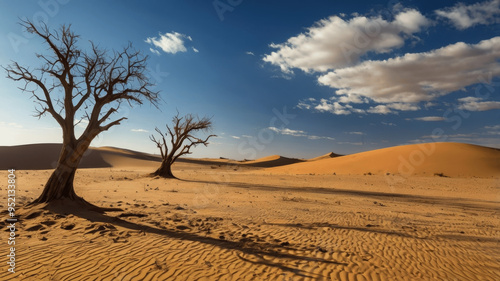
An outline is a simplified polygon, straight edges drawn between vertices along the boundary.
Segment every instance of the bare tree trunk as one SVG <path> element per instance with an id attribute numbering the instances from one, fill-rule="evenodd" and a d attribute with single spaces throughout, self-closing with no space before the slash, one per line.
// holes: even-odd
<path id="1" fill-rule="evenodd" d="M 40 197 L 32 203 L 47 203 L 59 199 L 80 200 L 84 200 L 75 194 L 73 183 L 76 171 L 79 163 L 83 155 L 83 147 L 69 144 L 64 144 L 58 161 L 58 165 L 48 180 Z"/>
<path id="2" fill-rule="evenodd" d="M 172 178 L 176 179 L 177 177 L 174 176 L 171 169 L 172 163 L 173 165 L 172 161 L 165 160 L 167 161 L 162 161 L 162 163 L 160 167 L 152 174 L 155 176 L 159 176 L 165 178 Z"/>

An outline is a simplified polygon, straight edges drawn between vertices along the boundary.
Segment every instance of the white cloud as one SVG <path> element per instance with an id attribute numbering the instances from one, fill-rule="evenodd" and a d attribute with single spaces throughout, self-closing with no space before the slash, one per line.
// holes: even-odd
<path id="1" fill-rule="evenodd" d="M 366 135 L 362 132 L 355 131 L 353 132 L 346 132 L 347 134 L 356 135 Z"/>
<path id="2" fill-rule="evenodd" d="M 336 101 L 337 97 L 333 97 L 329 99 L 322 99 L 318 102 L 313 98 L 300 101 L 297 105 L 297 108 L 309 110 L 312 109 L 316 110 L 320 112 L 328 112 L 337 115 L 348 115 L 352 113 L 364 114 L 369 113 L 380 114 L 384 114 L 397 113 L 397 111 L 415 111 L 420 109 L 420 107 L 414 104 L 406 103 L 390 103 L 383 105 L 379 105 L 373 106 L 366 110 L 358 108 L 356 108 L 349 104 L 346 100 L 342 99 L 343 96 L 337 99 Z"/>
<path id="3" fill-rule="evenodd" d="M 282 73 L 278 75 L 274 75 L 270 77 L 273 78 L 278 78 L 287 80 L 291 80 L 292 78 L 293 77 L 289 75 L 284 73 Z"/>
<path id="4" fill-rule="evenodd" d="M 314 107 L 317 111 L 324 112 L 328 112 L 337 115 L 347 115 L 351 114 L 350 108 L 351 110 L 352 106 L 348 105 L 344 105 L 340 103 L 335 101 L 333 102 L 330 101 L 325 99 L 321 99 L 319 104 Z"/>
<path id="5" fill-rule="evenodd" d="M 235 139 L 240 139 L 242 137 L 236 136 L 230 136 Z"/>
<path id="6" fill-rule="evenodd" d="M 199 50 L 193 47 L 192 46 L 192 50 L 197 53 L 199 52 Z"/>
<path id="7" fill-rule="evenodd" d="M 466 44 L 461 42 L 428 52 L 420 53 L 409 53 L 403 56 L 380 61 L 366 61 L 356 66 L 339 69 L 330 72 L 318 78 L 319 83 L 337 89 L 336 95 L 355 95 L 367 98 L 379 103 L 415 103 L 432 99 L 480 82 L 482 77 L 500 76 L 500 37 L 495 37 L 473 45 Z M 394 104 L 390 108 L 397 109 Z M 380 106 L 377 111 L 383 110 Z"/>
<path id="8" fill-rule="evenodd" d="M 297 108 L 301 109 L 305 109 L 309 110 L 311 107 L 311 105 L 306 103 L 302 101 L 297 104 Z"/>
<path id="9" fill-rule="evenodd" d="M 333 16 L 319 21 L 305 32 L 290 38 L 285 43 L 269 45 L 277 51 L 272 52 L 264 57 L 264 61 L 280 67 L 282 72 L 290 74 L 293 68 L 297 68 L 307 72 L 318 71 L 322 72 L 351 65 L 359 61 L 360 57 L 369 52 L 380 53 L 386 53 L 396 48 L 402 47 L 406 39 L 431 23 L 418 10 L 408 9 L 397 14 L 392 22 L 385 20 L 381 17 L 372 17 L 356 16 L 347 21 L 337 16 Z"/>
<path id="10" fill-rule="evenodd" d="M 435 106 L 439 105 L 438 104 L 433 102 L 427 102 L 424 104 L 425 108 L 429 108 Z"/>
<path id="11" fill-rule="evenodd" d="M 381 124 L 389 126 L 398 126 L 396 124 L 389 122 L 381 122 Z"/>
<path id="12" fill-rule="evenodd" d="M 252 52 L 250 51 L 246 51 L 248 52 L 245 52 L 245 54 L 253 56 L 254 56 L 256 55 Z"/>
<path id="13" fill-rule="evenodd" d="M 178 52 L 186 52 L 187 50 L 184 44 L 186 39 L 192 41 L 192 37 L 176 32 L 160 34 L 159 33 L 159 37 L 150 37 L 145 40 L 145 42 L 153 45 L 161 50 L 166 53 L 176 54 Z M 150 51 L 156 54 L 159 54 L 159 51 L 156 49 L 151 49 L 150 47 Z"/>
<path id="14" fill-rule="evenodd" d="M 390 103 L 392 104 L 387 104 L 387 108 L 388 106 L 389 108 L 401 111 L 416 111 L 420 109 L 420 107 L 416 105 L 407 103 Z"/>
<path id="15" fill-rule="evenodd" d="M 388 114 L 393 113 L 389 107 L 385 105 L 378 105 L 374 107 L 370 107 L 367 111 L 367 112 L 377 114 Z"/>
<path id="16" fill-rule="evenodd" d="M 307 139 L 314 140 L 324 139 L 329 140 L 335 140 L 335 138 L 329 137 L 319 136 L 311 135 L 306 137 L 309 138 Z"/>
<path id="17" fill-rule="evenodd" d="M 160 55 L 160 52 L 158 50 L 151 48 L 148 49 L 153 53 L 157 55 Z"/>
<path id="18" fill-rule="evenodd" d="M 407 9 L 409 10 L 404 10 L 395 16 L 395 21 L 394 19 L 393 24 L 399 27 L 401 31 L 409 35 L 415 33 L 420 32 L 422 28 L 430 25 L 432 23 L 418 11 L 413 9 Z"/>
<path id="19" fill-rule="evenodd" d="M 487 130 L 486 134 L 489 135 L 499 135 L 500 137 L 500 125 L 496 125 L 492 126 L 486 126 L 483 128 Z"/>
<path id="20" fill-rule="evenodd" d="M 500 101 L 485 101 L 484 102 L 482 98 L 472 97 L 465 97 L 467 98 L 463 98 L 459 99 L 460 104 L 458 108 L 461 109 L 471 111 L 487 111 L 489 110 L 500 109 Z"/>
<path id="21" fill-rule="evenodd" d="M 438 16 L 448 19 L 457 29 L 463 30 L 478 24 L 486 25 L 500 23 L 500 0 L 490 0 L 492 1 L 487 1 L 470 5 L 466 5 L 463 3 L 457 3 L 455 6 L 435 11 Z"/>
<path id="22" fill-rule="evenodd" d="M 423 121 L 442 121 L 446 119 L 444 117 L 434 116 L 424 116 L 426 117 L 422 117 L 414 118 L 414 120 Z"/>
<path id="23" fill-rule="evenodd" d="M 500 125 L 496 125 L 492 126 L 486 126 L 483 128 L 490 130 L 500 130 Z"/>
<path id="24" fill-rule="evenodd" d="M 343 95 L 338 98 L 338 101 L 344 103 L 365 103 L 370 102 L 365 98 L 363 98 L 358 95 L 352 94 L 346 94 L 348 95 Z"/>
<path id="25" fill-rule="evenodd" d="M 150 131 L 143 129 L 131 129 L 132 132 L 136 132 L 147 133 Z"/>
<path id="26" fill-rule="evenodd" d="M 304 131 L 300 130 L 295 130 L 287 128 L 282 128 L 282 129 L 274 127 L 268 127 L 268 129 L 282 135 L 288 135 L 298 137 L 306 137 L 311 140 L 317 140 L 321 139 L 334 140 L 334 138 L 330 137 L 323 136 L 309 135 Z"/>
<path id="27" fill-rule="evenodd" d="M 281 129 L 274 127 L 267 128 L 279 134 L 285 135 L 298 136 L 306 136 L 306 134 L 304 131 L 298 130 L 294 130 L 286 128 Z"/>

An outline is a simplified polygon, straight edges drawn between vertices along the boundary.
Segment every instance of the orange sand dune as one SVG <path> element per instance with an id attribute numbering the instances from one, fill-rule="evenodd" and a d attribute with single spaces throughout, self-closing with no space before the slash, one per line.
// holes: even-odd
<path id="1" fill-rule="evenodd" d="M 310 161 L 315 161 L 325 159 L 329 159 L 331 158 L 343 156 L 344 155 L 337 154 L 333 152 L 329 152 L 329 153 L 313 158 L 307 160 Z"/>
<path id="2" fill-rule="evenodd" d="M 55 168 L 61 148 L 61 144 L 29 144 L 31 145 L 5 146 L 0 147 L 0 169 L 8 169 L 12 168 L 20 170 L 32 170 L 51 169 Z M 144 166 L 158 166 L 159 157 L 135 151 L 109 147 L 101 148 L 89 148 L 82 160 L 80 164 L 80 168 L 94 168 L 117 167 Z"/>
<path id="3" fill-rule="evenodd" d="M 281 167 L 266 169 L 266 172 L 276 173 L 299 174 L 370 174 L 386 175 L 387 173 L 405 176 L 415 175 L 422 176 L 433 176 L 437 174 L 453 177 L 500 177 L 500 150 L 481 146 L 459 143 L 426 143 L 393 147 L 333 158 L 295 164 Z"/>
<path id="4" fill-rule="evenodd" d="M 269 156 L 253 160 L 241 162 L 240 163 L 248 166 L 257 167 L 275 167 L 289 165 L 291 164 L 303 162 L 304 160 L 289 158 L 277 155 L 273 155 Z"/>

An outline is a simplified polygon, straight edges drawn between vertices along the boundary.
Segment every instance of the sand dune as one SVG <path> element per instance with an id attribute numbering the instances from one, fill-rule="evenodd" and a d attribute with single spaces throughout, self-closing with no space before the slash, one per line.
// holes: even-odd
<path id="1" fill-rule="evenodd" d="M 310 161 L 315 161 L 320 160 L 333 158 L 342 156 L 344 155 L 337 154 L 333 152 L 329 152 L 329 153 L 313 158 L 307 160 Z"/>
<path id="2" fill-rule="evenodd" d="M 280 167 L 267 169 L 266 172 L 277 173 L 300 174 L 356 174 L 360 175 L 367 174 L 385 175 L 389 173 L 394 175 L 409 176 L 413 175 L 422 176 L 433 176 L 437 174 L 453 177 L 498 177 L 500 173 L 500 150 L 481 146 L 459 143 L 428 143 L 426 144 L 406 145 L 359 153 L 340 157 L 328 158 Z"/>
<path id="3" fill-rule="evenodd" d="M 481 146 L 459 143 L 428 143 L 387 148 L 343 156 L 331 152 L 321 156 L 307 160 L 289 158 L 277 155 L 273 155 L 249 161 L 236 161 L 228 159 L 207 159 L 181 158 L 177 162 L 187 164 L 215 165 L 219 167 L 226 164 L 243 167 L 266 168 L 264 172 L 269 173 L 308 174 L 351 174 L 356 175 L 373 174 L 377 175 L 428 176 L 438 175 L 453 177 L 495 177 L 500 175 L 500 150 Z M 9 146 L 0 147 L 0 169 L 15 169 L 30 170 L 53 169 L 56 164 L 62 144 L 33 144 L 31 145 Z M 160 157 L 153 155 L 136 151 L 112 147 L 91 148 L 91 146 L 82 160 L 79 168 L 103 168 L 136 167 L 153 168 L 159 165 Z"/>
<path id="4" fill-rule="evenodd" d="M 5 146 L 0 147 L 0 169 L 8 169 L 13 168 L 19 170 L 32 170 L 53 169 L 57 163 L 62 144 L 29 144 L 31 145 Z M 90 147 L 80 163 L 80 168 L 94 168 L 142 166 L 158 166 L 159 157 L 144 153 L 111 147 L 95 148 Z"/>
<path id="5" fill-rule="evenodd" d="M 31 145 L 8 146 L 0 146 L 0 169 L 35 170 L 54 169 L 58 159 L 62 144 L 29 144 Z M 85 154 L 80 164 L 80 168 L 109 168 L 132 167 L 157 167 L 161 160 L 159 156 L 121 148 L 111 147 L 90 147 Z M 204 158 L 200 159 L 192 158 L 181 158 L 176 162 L 186 164 L 213 165 L 220 166 L 224 164 L 247 167 L 276 167 L 305 161 L 276 155 L 273 155 L 255 160 L 245 161 L 237 161 L 229 159 L 220 159 Z"/>
<path id="6" fill-rule="evenodd" d="M 305 161 L 300 159 L 289 158 L 278 155 L 273 155 L 253 160 L 241 162 L 239 163 L 247 166 L 258 167 L 275 167 L 288 165 L 303 162 Z"/>

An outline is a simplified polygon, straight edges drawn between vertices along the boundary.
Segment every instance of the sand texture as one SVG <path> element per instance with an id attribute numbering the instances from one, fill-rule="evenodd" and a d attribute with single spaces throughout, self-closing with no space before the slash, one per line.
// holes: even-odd
<path id="1" fill-rule="evenodd" d="M 21 219 L 17 233 L 15 278 L 8 272 L 5 261 L 0 275 L 0 280 L 349 280 L 500 280 L 500 205 L 499 150 L 469 145 L 438 143 L 434 152 L 409 175 L 397 175 L 397 156 L 406 157 L 418 147 L 398 147 L 332 158 L 329 154 L 313 161 L 298 160 L 277 156 L 251 161 L 235 161 L 224 159 L 186 159 L 174 165 L 174 172 L 180 179 L 163 179 L 146 176 L 159 164 L 154 156 L 113 148 L 97 148 L 87 155 L 89 163 L 103 166 L 78 170 L 75 182 L 76 192 L 90 202 L 103 207 L 118 207 L 124 210 L 102 214 L 77 209 L 65 202 L 48 207 L 18 208 Z M 38 196 L 52 171 L 38 154 L 33 162 L 17 164 L 26 167 L 17 171 L 17 203 L 22 205 Z M 6 209 L 6 190 L 2 185 L 0 209 Z M 16 152 L 18 157 L 24 151 L 35 152 L 37 147 L 28 146 Z M 0 253 L 7 253 L 7 243 L 1 242 Z M 7 178 L 7 171 L 1 170 L 0 177 Z M 3 157 L 0 165 L 9 165 Z"/>

